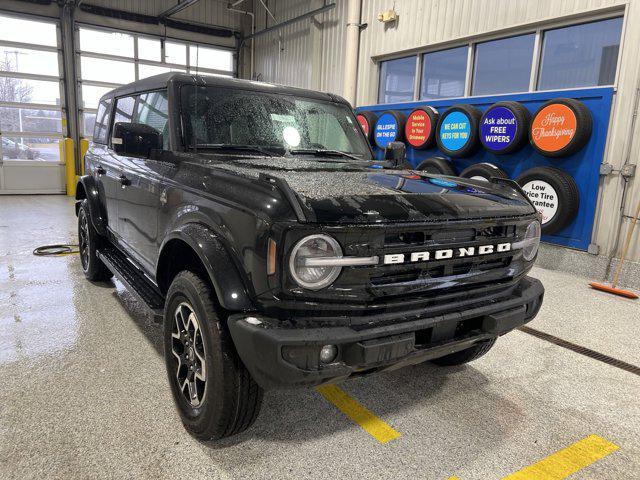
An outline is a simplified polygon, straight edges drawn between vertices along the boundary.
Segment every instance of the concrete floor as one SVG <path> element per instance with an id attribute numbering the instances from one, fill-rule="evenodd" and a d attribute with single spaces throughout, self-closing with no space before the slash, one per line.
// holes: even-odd
<path id="1" fill-rule="evenodd" d="M 570 477 L 585 479 L 640 479 L 640 377 L 517 331 L 502 338 L 490 354 L 465 367 L 444 369 L 425 364 L 390 373 L 348 381 L 341 388 L 402 434 L 400 438 L 382 446 L 313 390 L 266 393 L 261 416 L 250 432 L 218 444 L 202 444 L 185 433 L 172 404 L 161 355 L 161 330 L 120 284 L 92 284 L 84 280 L 77 257 L 38 258 L 30 253 L 38 245 L 76 241 L 73 200 L 60 196 L 0 197 L 0 479 L 55 478 L 397 478 L 484 480 L 499 479 L 594 433 L 620 446 L 619 450 Z M 533 275 L 542 279 L 548 291 L 540 314 L 531 326 L 636 365 L 640 364 L 640 303 L 588 290 L 586 279 L 538 268 Z"/>

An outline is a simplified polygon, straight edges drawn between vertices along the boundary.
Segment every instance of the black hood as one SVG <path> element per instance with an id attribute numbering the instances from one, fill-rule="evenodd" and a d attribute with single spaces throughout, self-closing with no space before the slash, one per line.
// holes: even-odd
<path id="1" fill-rule="evenodd" d="M 324 223 L 376 223 L 399 222 L 429 222 L 447 220 L 510 217 L 534 214 L 535 210 L 523 195 L 511 186 L 454 177 L 444 177 L 411 170 L 383 170 L 379 162 L 338 162 L 333 159 L 267 158 L 236 159 L 222 162 L 212 159 L 211 165 L 252 177 L 266 175 L 284 180 L 299 200 L 309 220 Z"/>

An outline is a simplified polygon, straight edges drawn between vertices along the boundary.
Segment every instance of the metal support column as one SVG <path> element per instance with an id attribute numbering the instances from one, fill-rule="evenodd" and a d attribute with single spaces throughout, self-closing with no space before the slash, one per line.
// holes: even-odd
<path id="1" fill-rule="evenodd" d="M 75 48 L 75 2 L 66 1 L 60 8 L 60 24 L 61 32 L 63 64 L 65 101 L 66 101 L 67 127 L 67 131 L 66 135 L 73 140 L 75 155 L 75 172 L 81 172 L 80 145 L 79 115 L 78 104 L 78 87 L 76 67 Z"/>

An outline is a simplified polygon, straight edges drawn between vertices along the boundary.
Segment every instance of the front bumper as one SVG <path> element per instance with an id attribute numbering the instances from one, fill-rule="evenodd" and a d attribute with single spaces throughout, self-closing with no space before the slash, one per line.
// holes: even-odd
<path id="1" fill-rule="evenodd" d="M 231 315 L 228 320 L 229 328 L 239 355 L 257 383 L 266 389 L 316 385 L 343 380 L 351 376 L 398 368 L 436 358 L 471 347 L 475 343 L 494 338 L 530 321 L 537 315 L 542 302 L 544 289 L 540 281 L 525 276 L 509 298 L 484 305 L 439 315 L 363 329 L 344 326 L 313 328 L 296 328 L 272 318 L 242 314 Z M 338 345 L 338 355 L 332 363 L 322 364 L 318 358 L 322 345 Z"/>

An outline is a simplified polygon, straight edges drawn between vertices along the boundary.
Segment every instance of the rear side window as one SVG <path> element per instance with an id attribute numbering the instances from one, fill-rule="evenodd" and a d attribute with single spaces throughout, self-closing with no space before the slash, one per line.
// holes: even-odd
<path id="1" fill-rule="evenodd" d="M 112 99 L 109 98 L 104 100 L 99 103 L 94 130 L 93 139 L 94 143 L 107 144 L 107 135 Z"/>

